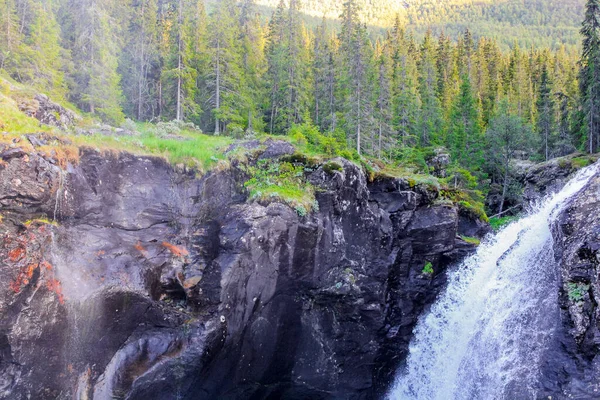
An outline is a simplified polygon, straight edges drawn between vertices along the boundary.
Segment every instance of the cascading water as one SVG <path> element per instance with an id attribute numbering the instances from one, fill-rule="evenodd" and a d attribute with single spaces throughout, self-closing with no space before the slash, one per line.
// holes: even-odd
<path id="1" fill-rule="evenodd" d="M 457 269 L 450 273 L 448 287 L 416 327 L 407 362 L 389 396 L 390 400 L 532 399 L 536 397 L 536 384 L 539 380 L 542 358 L 553 335 L 554 323 L 559 319 L 557 270 L 554 259 L 550 224 L 572 196 L 579 192 L 600 169 L 597 163 L 579 172 L 563 190 L 542 202 L 526 217 L 512 224 L 481 244 L 476 254 L 464 261 Z"/>

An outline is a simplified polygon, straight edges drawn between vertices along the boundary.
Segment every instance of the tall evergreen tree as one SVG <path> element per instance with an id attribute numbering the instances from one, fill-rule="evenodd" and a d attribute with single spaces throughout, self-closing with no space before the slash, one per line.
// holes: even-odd
<path id="1" fill-rule="evenodd" d="M 214 133 L 218 135 L 231 123 L 242 124 L 244 118 L 241 111 L 244 107 L 244 99 L 243 92 L 244 86 L 242 70 L 242 60 L 239 45 L 239 37 L 238 10 L 235 0 L 225 0 L 217 4 L 211 16 L 208 30 L 209 34 L 210 71 L 206 76 L 208 89 L 210 94 L 209 101 L 215 126 Z"/>
<path id="2" fill-rule="evenodd" d="M 469 78 L 467 74 L 463 75 L 459 94 L 455 100 L 451 110 L 447 143 L 448 148 L 451 149 L 452 159 L 464 167 L 474 170 L 478 168 L 481 164 L 482 140 L 483 140 L 481 131 L 480 118 L 476 101 L 473 95 L 472 88 Z"/>
<path id="3" fill-rule="evenodd" d="M 399 18 L 398 17 L 389 39 L 392 53 L 392 97 L 394 121 L 394 125 L 395 129 L 398 133 L 398 140 L 403 145 L 416 145 L 417 125 L 420 103 L 418 88 L 418 78 L 417 63 L 414 57 L 415 52 L 413 46 L 412 40 L 405 37 L 405 33 L 401 26 Z"/>
<path id="4" fill-rule="evenodd" d="M 435 48 L 430 30 L 425 37 L 420 50 L 419 71 L 419 90 L 422 106 L 419 121 L 419 142 L 421 146 L 428 146 L 434 144 L 441 144 L 442 128 L 442 119 L 440 103 L 436 92 L 437 88 L 438 79 L 435 61 Z"/>
<path id="5" fill-rule="evenodd" d="M 152 119 L 157 113 L 155 89 L 157 85 L 152 76 L 158 64 L 159 51 L 158 46 L 159 38 L 157 30 L 158 6 L 157 0 L 140 0 L 132 2 L 129 17 L 129 24 L 127 32 L 127 40 L 121 57 L 120 70 L 122 77 L 122 87 L 125 98 L 124 109 L 127 114 L 139 120 Z"/>
<path id="6" fill-rule="evenodd" d="M 581 32 L 583 36 L 583 46 L 581 63 L 580 82 L 580 87 L 583 109 L 585 120 L 585 130 L 587 134 L 587 148 L 590 153 L 596 152 L 600 147 L 600 0 L 588 0 L 586 4 L 585 18 Z"/>
<path id="7" fill-rule="evenodd" d="M 356 0 L 349 0 L 344 4 L 342 18 L 342 29 L 340 35 L 340 50 L 342 63 L 341 78 L 342 92 L 344 97 L 345 123 L 347 132 L 353 136 L 356 150 L 360 154 L 362 153 L 364 136 L 372 130 L 372 88 L 369 84 L 372 70 L 370 63 L 372 59 L 372 54 L 366 28 L 359 20 L 359 9 Z"/>
<path id="8" fill-rule="evenodd" d="M 119 31 L 114 27 L 119 25 L 114 18 L 120 5 L 113 0 L 67 0 L 63 7 L 64 23 L 67 27 L 62 31 L 67 34 L 66 41 L 73 56 L 73 62 L 77 67 L 73 69 L 70 78 L 73 84 L 70 97 L 81 109 L 100 116 L 105 121 L 118 124 L 124 119 L 121 107 L 122 94 L 120 87 L 120 76 L 117 71 L 118 63 L 118 55 L 120 50 Z"/>
<path id="9" fill-rule="evenodd" d="M 546 64 L 543 64 L 542 69 L 536 105 L 537 109 L 537 131 L 542 143 L 542 154 L 546 161 L 550 158 L 552 150 L 554 137 L 555 119 L 554 109 L 555 107 L 550 78 Z"/>

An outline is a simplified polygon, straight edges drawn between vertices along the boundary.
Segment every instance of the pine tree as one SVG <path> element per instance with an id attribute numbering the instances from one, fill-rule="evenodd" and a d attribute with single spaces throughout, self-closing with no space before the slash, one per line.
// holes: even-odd
<path id="1" fill-rule="evenodd" d="M 159 51 L 159 40 L 156 23 L 158 16 L 158 5 L 156 0 L 141 0 L 132 4 L 130 13 L 127 40 L 122 56 L 120 70 L 122 77 L 122 87 L 125 98 L 124 109 L 127 115 L 134 117 L 139 120 L 150 119 L 154 117 L 157 112 L 155 104 L 156 95 L 154 91 L 156 86 L 152 79 L 152 74 L 158 63 Z"/>
<path id="2" fill-rule="evenodd" d="M 543 64 L 542 69 L 536 105 L 537 109 L 537 132 L 541 139 L 543 148 L 542 153 L 546 161 L 550 158 L 554 139 L 553 135 L 555 126 L 554 115 L 555 107 L 548 69 L 546 64 Z"/>
<path id="3" fill-rule="evenodd" d="M 117 71 L 118 63 L 118 54 L 120 50 L 119 33 L 115 28 L 117 24 L 114 17 L 119 5 L 111 0 L 68 0 L 65 4 L 63 10 L 66 27 L 64 31 L 68 32 L 67 42 L 76 66 L 70 75 L 73 85 L 70 95 L 71 100 L 84 110 L 97 115 L 105 121 L 118 124 L 124 119 L 121 107 L 122 94 L 120 88 L 120 77 Z"/>
<path id="4" fill-rule="evenodd" d="M 375 116 L 377 132 L 377 157 L 382 160 L 384 152 L 389 150 L 392 144 L 393 122 L 393 106 L 391 85 L 393 81 L 392 76 L 393 71 L 390 50 L 386 45 L 382 45 L 378 42 L 377 77 L 377 88 L 376 99 Z M 386 44 L 390 44 L 390 40 L 386 40 Z"/>
<path id="5" fill-rule="evenodd" d="M 419 142 L 421 146 L 437 145 L 441 144 L 442 129 L 442 119 L 440 103 L 436 92 L 438 79 L 435 63 L 435 50 L 431 31 L 428 31 L 425 37 L 420 51 L 419 70 L 419 91 L 422 106 L 419 121 Z"/>
<path id="6" fill-rule="evenodd" d="M 358 154 L 362 154 L 364 135 L 372 130 L 372 88 L 369 84 L 372 80 L 370 63 L 372 59 L 371 50 L 366 28 L 359 20 L 359 9 L 355 0 L 348 0 L 344 5 L 342 17 L 342 29 L 340 35 L 341 71 L 341 92 L 344 98 L 344 106 L 345 114 L 344 121 L 347 132 L 354 136 L 355 147 Z"/>
<path id="7" fill-rule="evenodd" d="M 19 21 L 14 0 L 0 0 L 0 70 L 7 70 L 10 75 L 17 76 L 17 72 L 20 62 L 20 56 L 19 52 L 22 45 L 22 35 L 19 30 Z"/>
<path id="8" fill-rule="evenodd" d="M 398 140 L 403 145 L 416 145 L 417 124 L 420 102 L 418 89 L 417 64 L 413 56 L 415 53 L 413 46 L 412 40 L 406 38 L 398 17 L 393 30 L 389 39 L 392 50 L 392 77 L 393 81 L 392 88 L 392 97 L 394 121 L 394 127 L 398 134 Z"/>
<path id="9" fill-rule="evenodd" d="M 30 19 L 26 37 L 24 42 L 28 49 L 28 57 L 21 62 L 20 70 L 28 70 L 26 78 L 22 76 L 24 81 L 38 89 L 46 92 L 58 100 L 65 99 L 67 95 L 67 87 L 63 70 L 63 64 L 67 65 L 69 56 L 60 45 L 60 27 L 57 22 L 52 0 L 39 0 L 30 4 Z"/>
<path id="10" fill-rule="evenodd" d="M 285 104 L 286 98 L 286 93 L 285 84 L 287 77 L 287 53 L 285 43 L 286 34 L 285 29 L 286 18 L 285 13 L 285 5 L 283 0 L 281 0 L 270 21 L 269 26 L 267 40 L 266 54 L 268 65 L 268 84 L 270 88 L 269 99 L 269 108 L 267 117 L 270 134 L 279 133 L 283 133 L 281 127 L 285 118 L 280 118 L 280 113 Z"/>
<path id="11" fill-rule="evenodd" d="M 499 106 L 499 112 L 491 121 L 486 133 L 487 161 L 487 168 L 490 170 L 493 181 L 499 182 L 502 188 L 500 205 L 498 213 L 503 214 L 505 201 L 509 193 L 509 188 L 511 184 L 511 176 L 512 171 L 510 161 L 514 158 L 516 151 L 528 149 L 528 139 L 532 137 L 529 125 L 524 124 L 522 118 L 516 115 L 510 113 L 509 104 L 504 99 Z"/>
<path id="12" fill-rule="evenodd" d="M 240 5 L 239 21 L 240 31 L 240 38 L 242 57 L 242 66 L 243 80 L 246 85 L 244 92 L 245 104 L 244 115 L 247 115 L 246 128 L 249 131 L 261 131 L 265 128 L 260 107 L 265 101 L 265 86 L 263 81 L 266 70 L 265 45 L 265 36 L 260 17 L 257 13 L 255 7 L 255 0 L 243 0 Z"/>
<path id="13" fill-rule="evenodd" d="M 600 147 L 600 0 L 588 0 L 586 4 L 586 12 L 581 33 L 583 36 L 583 46 L 581 63 L 580 82 L 580 87 L 583 109 L 585 120 L 585 131 L 587 134 L 587 148 L 590 153 L 596 152 Z"/>
<path id="14" fill-rule="evenodd" d="M 473 95 L 472 88 L 469 77 L 465 73 L 461 81 L 460 92 L 453 104 L 449 120 L 449 127 L 447 147 L 451 150 L 452 159 L 464 167 L 469 168 L 473 171 L 480 166 L 481 160 L 481 153 L 482 135 L 479 114 L 476 101 Z"/>
<path id="15" fill-rule="evenodd" d="M 236 2 L 232 0 L 225 0 L 218 3 L 210 17 L 208 33 L 209 37 L 210 71 L 205 77 L 210 95 L 209 100 L 215 127 L 214 132 L 218 136 L 230 123 L 242 124 L 244 119 L 241 111 L 244 107 L 244 97 L 241 90 L 244 88 L 241 53 L 239 46 L 239 37 L 240 37 Z"/>

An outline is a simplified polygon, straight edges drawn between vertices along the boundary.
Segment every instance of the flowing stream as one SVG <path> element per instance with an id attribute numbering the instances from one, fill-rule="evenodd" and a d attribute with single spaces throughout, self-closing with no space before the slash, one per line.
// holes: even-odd
<path id="1" fill-rule="evenodd" d="M 597 164 L 580 171 L 562 191 L 546 199 L 534 208 L 528 216 L 506 227 L 496 235 L 485 240 L 476 253 L 450 273 L 448 286 L 427 314 L 422 317 L 415 329 L 408 359 L 388 397 L 392 400 L 441 400 L 534 399 L 544 353 L 551 340 L 556 322 L 559 318 L 558 299 L 558 273 L 554 258 L 550 225 L 560 211 L 586 184 L 600 169 Z"/>

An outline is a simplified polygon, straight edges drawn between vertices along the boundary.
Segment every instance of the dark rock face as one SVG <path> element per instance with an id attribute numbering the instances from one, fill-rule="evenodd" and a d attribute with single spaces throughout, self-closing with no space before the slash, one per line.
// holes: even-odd
<path id="1" fill-rule="evenodd" d="M 420 187 L 413 189 L 405 181 L 385 178 L 369 184 L 360 168 L 342 159 L 343 171 L 316 170 L 308 177 L 318 190 L 319 212 L 302 218 L 284 204 L 247 204 L 243 184 L 245 177 L 236 167 L 199 178 L 192 172 L 177 171 L 160 159 L 82 150 L 79 164 L 64 171 L 39 155 L 10 152 L 0 167 L 0 236 L 0 336 L 0 398 L 18 399 L 126 399 L 350 398 L 365 399 L 381 397 L 392 381 L 397 367 L 403 362 L 417 317 L 434 299 L 445 279 L 445 266 L 474 249 L 457 237 L 459 217 L 455 207 L 435 204 L 436 193 Z M 269 157 L 291 152 L 284 145 L 277 145 Z M 430 263 L 434 274 L 423 268 Z"/>
<path id="2" fill-rule="evenodd" d="M 546 367 L 545 378 L 542 385 L 549 396 L 559 394 L 565 398 L 590 399 L 598 398 L 600 391 L 600 312 L 598 306 L 600 299 L 600 283 L 598 279 L 600 271 L 600 177 L 595 177 L 580 194 L 576 196 L 560 216 L 553 228 L 555 254 L 559 267 L 561 287 L 560 299 L 561 319 L 559 323 L 556 348 L 550 358 L 552 362 Z"/>
<path id="3" fill-rule="evenodd" d="M 540 199 L 550 194 L 560 191 L 566 184 L 577 170 L 596 161 L 597 157 L 577 153 L 572 155 L 547 161 L 547 162 L 538 164 L 528 169 L 526 174 L 522 174 L 519 180 L 523 182 L 525 186 L 523 197 L 526 203 L 529 203 Z M 582 161 L 587 163 L 584 165 L 579 163 Z"/>

